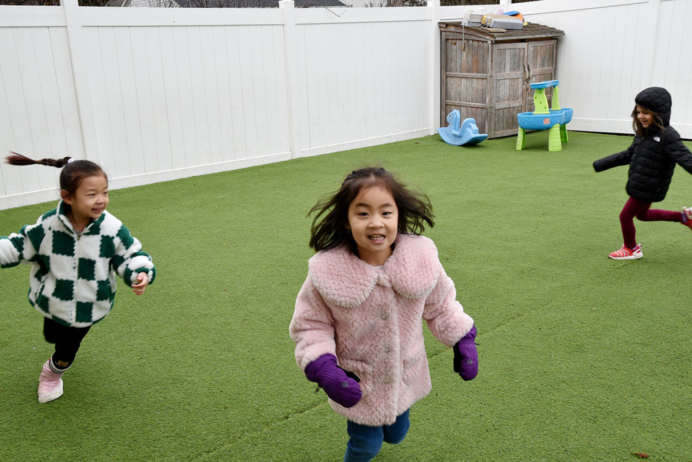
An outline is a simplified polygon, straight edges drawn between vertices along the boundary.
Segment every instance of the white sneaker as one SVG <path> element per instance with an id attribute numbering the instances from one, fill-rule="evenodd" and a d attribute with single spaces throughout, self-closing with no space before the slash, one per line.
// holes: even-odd
<path id="1" fill-rule="evenodd" d="M 38 397 L 39 403 L 46 403 L 57 399 L 63 395 L 63 382 L 61 378 L 62 373 L 56 373 L 51 370 L 49 362 L 52 360 L 49 358 L 44 364 L 39 378 Z"/>

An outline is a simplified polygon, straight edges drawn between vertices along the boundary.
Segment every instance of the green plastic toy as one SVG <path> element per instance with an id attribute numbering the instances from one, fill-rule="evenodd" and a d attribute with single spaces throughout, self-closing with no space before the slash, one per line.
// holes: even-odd
<path id="1" fill-rule="evenodd" d="M 574 111 L 570 108 L 561 109 L 559 103 L 559 80 L 548 81 L 530 84 L 531 88 L 535 90 L 534 95 L 535 112 L 518 113 L 519 132 L 517 140 L 516 149 L 521 151 L 525 146 L 525 142 L 526 130 L 550 130 L 549 135 L 549 151 L 561 151 L 563 142 L 568 143 L 568 136 L 566 128 L 566 124 L 570 122 Z M 545 94 L 545 89 L 553 86 L 553 92 L 552 107 L 549 108 L 547 98 Z"/>

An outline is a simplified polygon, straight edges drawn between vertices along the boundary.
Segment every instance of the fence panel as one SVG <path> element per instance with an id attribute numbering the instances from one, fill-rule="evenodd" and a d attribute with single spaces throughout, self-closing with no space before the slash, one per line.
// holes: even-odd
<path id="1" fill-rule="evenodd" d="M 653 82 L 670 90 L 673 95 L 672 124 L 680 130 L 680 124 L 684 124 L 683 128 L 687 138 L 692 138 L 692 36 L 686 29 L 692 20 L 692 4 L 689 0 L 661 1 L 657 42 L 661 52 L 656 52 L 653 70 Z"/>
<path id="2" fill-rule="evenodd" d="M 16 150 L 29 156 L 87 158 L 99 163 L 109 175 L 112 188 L 127 187 L 291 158 L 282 13 L 276 10 L 188 10 L 79 8 L 74 0 L 67 0 L 65 7 L 0 7 L 0 151 Z M 13 168 L 0 163 L 0 209 L 58 198 L 57 170 L 35 167 Z"/>
<path id="3" fill-rule="evenodd" d="M 87 48 L 86 57 L 90 96 L 93 106 L 100 163 L 112 173 L 115 180 L 205 166 L 232 163 L 238 160 L 249 160 L 289 152 L 285 71 L 281 25 L 198 26 L 151 26 L 91 26 L 83 28 Z"/>
<path id="4" fill-rule="evenodd" d="M 17 17 L 5 14 L 16 10 L 10 7 L 0 7 L 0 149 L 5 157 L 10 149 L 29 156 L 61 158 L 70 155 L 83 158 L 84 154 L 67 39 L 60 7 L 21 7 Z M 58 169 L 27 167 L 19 169 L 2 162 L 0 166 L 0 198 L 14 197 L 4 208 L 23 205 L 27 194 L 34 194 L 39 200 L 54 197 L 58 182 Z M 34 23 L 35 27 L 21 27 L 27 22 Z"/>
<path id="5" fill-rule="evenodd" d="M 431 72 L 427 65 L 430 53 L 429 38 L 430 14 L 427 8 L 410 8 L 397 18 L 390 13 L 391 9 L 374 9 L 370 11 L 344 10 L 341 17 L 322 11 L 296 10 L 297 34 L 298 96 L 301 151 L 295 156 L 307 156 L 429 134 L 431 130 L 428 96 Z"/>

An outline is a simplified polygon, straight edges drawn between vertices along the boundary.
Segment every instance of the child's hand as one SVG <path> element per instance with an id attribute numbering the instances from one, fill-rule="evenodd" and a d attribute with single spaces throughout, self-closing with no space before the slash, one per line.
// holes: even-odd
<path id="1" fill-rule="evenodd" d="M 317 383 L 324 390 L 328 397 L 342 406 L 349 408 L 354 406 L 360 401 L 362 394 L 358 381 L 348 376 L 346 372 L 337 365 L 337 357 L 331 354 L 324 354 L 307 366 L 305 370 L 306 376 L 309 380 Z"/>
<path id="2" fill-rule="evenodd" d="M 466 381 L 471 380 L 476 377 L 478 370 L 478 353 L 475 345 L 476 329 L 474 325 L 467 335 L 458 341 L 454 346 L 454 371 L 458 373 Z"/>
<path id="3" fill-rule="evenodd" d="M 142 272 L 138 274 L 137 280 L 137 284 L 133 284 L 132 287 L 133 292 L 137 295 L 142 295 L 146 288 L 149 283 L 149 278 L 147 273 Z"/>

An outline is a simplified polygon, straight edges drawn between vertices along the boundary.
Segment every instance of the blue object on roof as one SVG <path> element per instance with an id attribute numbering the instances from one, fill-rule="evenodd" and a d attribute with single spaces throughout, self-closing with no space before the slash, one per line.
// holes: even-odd
<path id="1" fill-rule="evenodd" d="M 505 15 L 513 16 L 519 14 L 519 11 L 515 10 L 511 11 L 503 13 Z"/>
<path id="2" fill-rule="evenodd" d="M 533 89 L 543 89 L 556 86 L 557 85 L 559 85 L 559 80 L 552 80 L 550 81 L 546 81 L 535 83 L 531 83 L 530 86 Z"/>
<path id="3" fill-rule="evenodd" d="M 438 128 L 438 132 L 443 140 L 448 144 L 457 146 L 468 145 L 475 145 L 485 140 L 489 136 L 486 134 L 480 134 L 474 118 L 467 118 L 460 124 L 461 117 L 459 110 L 453 110 L 446 118 L 450 126 Z"/>

